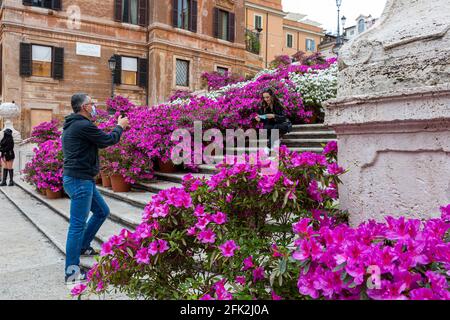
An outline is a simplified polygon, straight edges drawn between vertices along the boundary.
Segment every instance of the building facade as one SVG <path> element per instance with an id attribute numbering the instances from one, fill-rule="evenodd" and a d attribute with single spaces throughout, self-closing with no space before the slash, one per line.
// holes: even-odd
<path id="1" fill-rule="evenodd" d="M 250 44 L 250 50 L 262 58 L 262 66 L 267 67 L 274 58 L 279 55 L 292 55 L 300 51 L 311 54 L 317 52 L 319 43 L 324 35 L 323 29 L 319 23 L 305 19 L 307 16 L 300 14 L 283 12 L 282 0 L 246 0 L 245 6 L 246 14 L 246 31 L 248 38 L 254 39 L 259 38 L 259 46 L 251 46 L 255 41 L 247 41 L 247 48 Z"/>
<path id="2" fill-rule="evenodd" d="M 14 124 L 24 137 L 28 137 L 33 126 L 52 119 L 61 119 L 71 112 L 70 98 L 74 92 L 87 92 L 101 105 L 112 93 L 125 96 L 138 105 L 152 105 L 164 102 L 177 89 L 196 91 L 202 88 L 201 72 L 226 70 L 244 75 L 250 68 L 246 66 L 247 53 L 245 43 L 245 17 L 244 0 L 103 0 L 99 2 L 84 0 L 2 0 L 0 12 L 0 66 L 1 70 L 0 89 L 2 102 L 14 102 L 21 107 L 21 116 Z M 108 62 L 112 56 L 117 62 L 113 77 Z"/>
<path id="3" fill-rule="evenodd" d="M 347 41 L 348 40 L 352 39 L 369 29 L 373 27 L 378 20 L 379 19 L 373 18 L 371 15 L 367 16 L 361 15 L 355 20 L 356 24 L 349 27 L 345 27 L 344 30 L 344 37 Z"/>

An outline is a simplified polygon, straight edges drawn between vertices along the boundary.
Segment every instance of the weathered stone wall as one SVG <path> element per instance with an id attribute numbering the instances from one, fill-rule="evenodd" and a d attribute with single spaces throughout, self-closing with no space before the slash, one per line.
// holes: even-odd
<path id="1" fill-rule="evenodd" d="M 381 220 L 388 215 L 398 216 L 403 215 L 421 218 L 439 216 L 439 206 L 450 204 L 450 10 L 448 0 L 389 0 L 382 17 L 377 25 L 345 45 L 341 51 L 338 98 L 326 103 L 326 122 L 336 130 L 339 142 L 339 162 L 350 171 L 344 177 L 340 192 L 341 207 L 350 211 L 352 224 L 356 225 L 369 219 Z"/>

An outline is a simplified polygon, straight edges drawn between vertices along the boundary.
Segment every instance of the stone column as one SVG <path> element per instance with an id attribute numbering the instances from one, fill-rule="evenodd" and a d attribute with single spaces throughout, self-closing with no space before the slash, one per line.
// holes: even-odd
<path id="1" fill-rule="evenodd" d="M 343 183 L 340 187 L 340 201 L 342 209 L 349 210 L 353 226 L 369 219 L 383 220 L 387 215 L 423 218 L 439 216 L 439 206 L 450 204 L 450 4 L 448 0 L 388 0 L 384 13 L 376 26 L 346 44 L 341 50 L 338 97 L 325 103 L 327 124 L 336 130 L 339 143 L 339 162 L 351 171 L 343 177 Z"/>

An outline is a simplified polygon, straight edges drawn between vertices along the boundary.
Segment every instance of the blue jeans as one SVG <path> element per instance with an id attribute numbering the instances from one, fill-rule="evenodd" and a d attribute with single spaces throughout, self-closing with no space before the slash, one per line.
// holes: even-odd
<path id="1" fill-rule="evenodd" d="M 70 222 L 67 239 L 66 248 L 66 275 L 71 275 L 74 269 L 78 268 L 80 263 L 80 256 L 83 251 L 89 248 L 97 233 L 110 213 L 109 208 L 100 193 L 99 193 L 93 180 L 83 180 L 70 177 L 64 176 L 63 180 L 64 184 L 64 189 L 71 199 L 70 212 Z M 87 221 L 89 214 L 92 210 L 93 216 Z"/>

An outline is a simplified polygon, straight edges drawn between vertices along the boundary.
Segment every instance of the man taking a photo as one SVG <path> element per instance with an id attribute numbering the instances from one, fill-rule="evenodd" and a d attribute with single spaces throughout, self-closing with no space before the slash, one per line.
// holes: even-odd
<path id="1" fill-rule="evenodd" d="M 74 113 L 66 117 L 62 137 L 62 144 L 64 159 L 64 171 L 63 175 L 64 189 L 71 199 L 70 214 L 70 222 L 67 239 L 66 252 L 65 279 L 66 283 L 78 280 L 82 281 L 86 279 L 86 271 L 80 268 L 80 256 L 93 256 L 99 254 L 90 246 L 95 236 L 110 213 L 108 206 L 96 188 L 95 179 L 99 172 L 99 161 L 98 150 L 118 143 L 124 130 L 129 126 L 129 120 L 123 116 L 118 119 L 118 124 L 109 135 L 101 130 L 91 121 L 97 115 L 95 106 L 88 94 L 74 94 L 70 102 Z M 87 220 L 90 212 L 94 213 L 88 222 Z"/>

